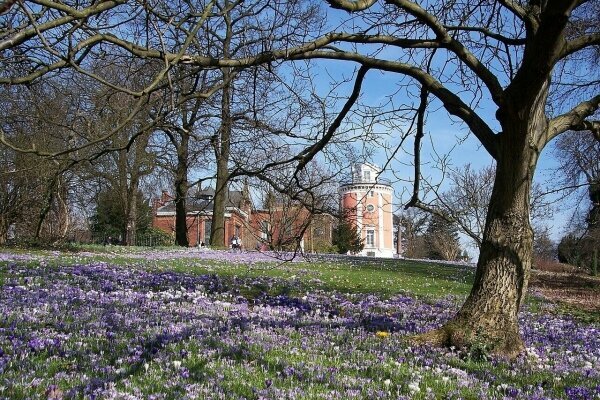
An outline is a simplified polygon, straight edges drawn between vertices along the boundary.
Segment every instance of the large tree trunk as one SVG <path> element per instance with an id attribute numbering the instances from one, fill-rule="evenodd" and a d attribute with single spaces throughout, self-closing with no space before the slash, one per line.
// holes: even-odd
<path id="1" fill-rule="evenodd" d="M 124 241 L 127 246 L 131 246 L 135 245 L 135 235 L 137 228 L 136 224 L 137 220 L 137 216 L 138 186 L 139 186 L 137 180 L 132 178 L 131 186 L 127 190 L 128 194 L 127 199 L 127 212 L 125 216 L 125 223 L 126 221 Z"/>
<path id="2" fill-rule="evenodd" d="M 40 211 L 34 235 L 34 239 L 39 240 L 42 234 L 43 227 L 47 217 L 52 207 L 54 201 L 55 195 L 56 190 L 59 177 L 58 171 L 50 180 L 45 190 L 46 191 L 44 197 L 42 207 Z"/>
<path id="3" fill-rule="evenodd" d="M 8 238 L 8 234 L 9 224 L 8 218 L 4 214 L 0 214 L 0 245 L 2 245 L 6 243 Z"/>
<path id="4" fill-rule="evenodd" d="M 211 229 L 211 244 L 214 246 L 221 246 L 226 245 L 225 236 L 225 219 L 224 217 L 228 192 L 229 171 L 228 166 L 229 162 L 232 130 L 231 101 L 233 89 L 232 81 L 233 75 L 231 68 L 226 67 L 221 69 L 223 81 L 223 85 L 221 101 L 221 125 L 218 134 L 213 139 L 213 146 L 215 154 L 217 166 L 216 186 L 213 207 L 213 215 Z M 223 39 L 223 57 L 227 58 L 231 57 L 230 50 L 233 33 L 233 24 L 229 9 L 223 14 L 223 18 L 225 25 L 225 35 Z"/>
<path id="5" fill-rule="evenodd" d="M 519 309 L 525 298 L 532 264 L 533 231 L 530 222 L 530 191 L 536 163 L 541 149 L 538 145 L 547 128 L 547 120 L 544 114 L 544 106 L 547 95 L 547 84 L 542 91 L 525 110 L 512 110 L 509 115 L 502 116 L 503 130 L 499 137 L 495 182 L 488 210 L 483 238 L 473 287 L 469 296 L 456 316 L 440 329 L 418 336 L 415 341 L 432 342 L 436 344 L 468 348 L 476 344 L 485 345 L 490 352 L 510 358 L 522 352 L 524 344 L 519 332 L 518 321 Z"/>
<path id="6" fill-rule="evenodd" d="M 175 173 L 175 236 L 176 244 L 187 248 L 189 245 L 187 234 L 187 208 L 186 204 L 189 186 L 188 182 L 189 136 L 190 135 L 184 134 L 181 137 L 181 142 L 177 149 L 177 153 L 178 161 Z"/>
<path id="7" fill-rule="evenodd" d="M 211 236 L 210 243 L 214 246 L 222 246 L 226 244 L 225 237 L 225 219 L 224 217 L 228 195 L 228 191 L 229 171 L 228 167 L 230 152 L 230 145 L 232 128 L 231 111 L 231 71 L 227 68 L 223 68 L 223 77 L 225 84 L 223 88 L 221 111 L 221 125 L 217 139 L 213 146 L 215 146 L 215 152 L 217 163 L 216 186 L 214 199 L 213 216 L 211 228 Z"/>

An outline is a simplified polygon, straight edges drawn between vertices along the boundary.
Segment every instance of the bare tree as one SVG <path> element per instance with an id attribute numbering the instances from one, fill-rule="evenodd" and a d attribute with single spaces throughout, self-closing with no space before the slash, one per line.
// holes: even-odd
<path id="1" fill-rule="evenodd" d="M 19 239 L 41 239 L 49 241 L 59 240 L 65 236 L 70 225 L 69 210 L 69 198 L 72 161 L 65 159 L 41 159 L 31 154 L 21 153 L 10 147 L 3 147 L 1 155 L 2 162 L 7 168 L 4 172 L 4 183 L 6 190 L 3 203 L 6 214 L 3 225 L 14 224 L 15 231 Z M 3 90 L 2 103 L 3 118 L 0 123 L 0 128 L 12 142 L 25 146 L 35 146 L 55 151 L 59 151 L 69 146 L 70 131 L 75 105 L 72 98 L 65 92 L 65 87 L 59 81 L 52 84 L 34 85 L 27 88 L 21 87 L 10 88 Z"/>
<path id="2" fill-rule="evenodd" d="M 447 175 L 450 180 L 446 183 L 451 187 L 443 192 L 439 187 L 424 183 L 434 198 L 431 203 L 419 202 L 416 207 L 445 219 L 449 222 L 455 223 L 458 229 L 473 241 L 476 247 L 480 248 L 483 238 L 488 207 L 491 197 L 494 183 L 495 165 L 488 166 L 479 171 L 473 170 L 470 163 L 456 169 L 451 169 Z M 543 221 L 551 219 L 553 210 L 549 203 L 544 200 L 545 192 L 539 184 L 534 184 L 532 188 L 531 201 L 531 218 L 533 223 L 534 237 L 538 231 L 542 234 Z"/>
<path id="3" fill-rule="evenodd" d="M 437 214 L 430 215 L 427 229 L 424 235 L 424 239 L 427 246 L 427 258 L 434 259 L 439 259 L 453 261 L 457 260 L 461 255 L 462 250 L 458 238 L 458 230 L 455 223 Z"/>
<path id="4" fill-rule="evenodd" d="M 561 166 L 557 172 L 562 178 L 557 181 L 558 190 L 565 192 L 567 197 L 575 197 L 579 205 L 573 217 L 574 223 L 569 233 L 561 242 L 561 257 L 566 261 L 593 269 L 594 260 L 600 247 L 600 140 L 594 140 L 593 132 L 574 132 L 570 135 L 560 137 L 556 143 L 555 153 L 559 160 Z M 572 257 L 565 257 L 564 254 L 569 252 L 573 253 Z"/>
<path id="5" fill-rule="evenodd" d="M 269 62 L 266 66 L 242 70 L 228 65 L 222 65 L 219 70 L 223 84 L 220 94 L 221 101 L 218 127 L 211 138 L 216 167 L 213 219 L 211 227 L 211 243 L 224 243 L 224 216 L 229 180 L 244 174 L 239 170 L 235 174 L 231 174 L 231 159 L 236 151 L 248 153 L 259 144 L 267 142 L 262 138 L 267 134 L 285 135 L 290 130 L 282 129 L 280 124 L 272 124 L 267 116 L 283 108 L 274 101 L 274 97 L 282 85 L 278 85 L 277 66 Z M 212 21 L 207 27 L 207 39 L 211 46 L 211 55 L 216 58 L 227 59 L 268 52 L 277 47 L 293 45 L 303 39 L 309 30 L 314 30 L 318 15 L 315 8 L 302 1 L 281 2 L 277 1 L 266 3 L 260 1 L 240 2 L 226 0 L 216 2 L 215 6 L 219 11 L 221 21 Z M 248 127 L 254 135 L 249 142 L 244 131 L 248 132 Z M 288 100 L 280 98 L 280 102 L 289 102 L 289 95 Z M 290 118 L 284 115 L 279 115 L 280 119 Z M 251 146 L 241 148 L 249 143 Z"/>
<path id="6" fill-rule="evenodd" d="M 589 211 L 587 217 L 587 223 L 592 227 L 600 224 L 600 140 L 595 140 L 592 132 L 573 132 L 569 135 L 561 136 L 557 141 L 555 147 L 555 153 L 560 164 L 560 167 L 557 172 L 563 177 L 558 183 L 558 189 L 565 188 L 568 194 L 578 193 L 580 188 L 587 188 L 587 195 L 589 202 Z"/>
<path id="7" fill-rule="evenodd" d="M 208 166 L 209 150 L 209 132 L 210 128 L 207 124 L 210 119 L 213 99 L 210 98 L 223 86 L 223 82 L 213 78 L 209 71 L 179 66 L 177 75 L 173 83 L 175 94 L 168 90 L 163 91 L 162 97 L 163 107 L 160 111 L 161 115 L 157 119 L 156 129 L 166 137 L 166 143 L 155 135 L 153 145 L 160 154 L 161 166 L 173 175 L 175 212 L 175 240 L 178 245 L 185 247 L 189 245 L 187 234 L 187 205 L 188 191 L 194 183 L 190 183 L 189 178 L 190 171 L 197 167 L 204 167 Z"/>

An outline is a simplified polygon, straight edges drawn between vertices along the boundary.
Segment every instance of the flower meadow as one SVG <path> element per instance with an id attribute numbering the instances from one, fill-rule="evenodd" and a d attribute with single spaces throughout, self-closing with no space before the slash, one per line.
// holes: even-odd
<path id="1" fill-rule="evenodd" d="M 439 293 L 435 296 L 416 296 L 406 292 L 384 295 L 376 291 L 344 291 L 319 284 L 320 265 L 299 260 L 293 267 L 281 266 L 265 255 L 218 252 L 155 252 L 112 255 L 44 253 L 0 253 L 0 398 L 9 399 L 338 399 L 600 399 L 600 327 L 553 311 L 553 306 L 538 299 L 539 307 L 521 312 L 521 325 L 528 352 L 512 362 L 490 357 L 482 347 L 468 351 L 411 346 L 405 338 L 439 326 L 454 314 L 464 297 Z M 259 263 L 264 273 L 243 273 Z M 351 265 L 336 265 L 347 271 L 353 272 Z M 366 274 L 362 268 L 354 273 Z"/>

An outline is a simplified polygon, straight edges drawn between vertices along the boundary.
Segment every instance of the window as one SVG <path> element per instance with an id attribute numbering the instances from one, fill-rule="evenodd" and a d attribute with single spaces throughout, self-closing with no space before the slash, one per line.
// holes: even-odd
<path id="1" fill-rule="evenodd" d="M 373 234 L 375 233 L 374 230 L 367 230 L 366 235 L 366 245 L 370 247 L 372 247 L 375 245 L 374 240 L 375 235 Z"/>
<path id="2" fill-rule="evenodd" d="M 371 190 L 369 193 L 369 197 L 374 197 L 374 192 Z"/>
<path id="3" fill-rule="evenodd" d="M 370 182 L 371 179 L 370 174 L 371 171 L 367 171 L 369 170 L 363 172 L 363 177 L 365 182 Z"/>
<path id="4" fill-rule="evenodd" d="M 204 226 L 205 230 L 204 235 L 204 241 L 206 245 L 210 245 L 210 238 L 211 230 L 212 220 L 207 219 L 205 220 L 204 221 Z"/>
<path id="5" fill-rule="evenodd" d="M 369 212 L 373 212 L 375 208 L 373 204 L 369 204 L 366 206 L 366 210 Z"/>
<path id="6" fill-rule="evenodd" d="M 260 222 L 261 228 L 260 226 L 261 234 L 260 232 L 261 239 L 266 240 L 268 237 L 270 229 L 270 225 L 268 221 L 264 220 Z"/>

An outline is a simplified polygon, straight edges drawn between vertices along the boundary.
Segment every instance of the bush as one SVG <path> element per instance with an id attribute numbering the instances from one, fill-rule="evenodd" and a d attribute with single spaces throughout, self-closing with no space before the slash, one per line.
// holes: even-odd
<path id="1" fill-rule="evenodd" d="M 558 260 L 563 263 L 567 263 L 575 265 L 577 264 L 578 252 L 578 239 L 572 234 L 563 237 L 560 242 L 558 246 Z"/>
<path id="2" fill-rule="evenodd" d="M 599 235 L 597 230 L 587 234 L 585 237 L 577 238 L 574 234 L 570 234 L 562 238 L 558 246 L 558 255 L 559 261 L 568 263 L 577 266 L 577 267 L 589 270 L 591 274 L 597 274 L 597 254 L 600 241 L 596 235 Z"/>

